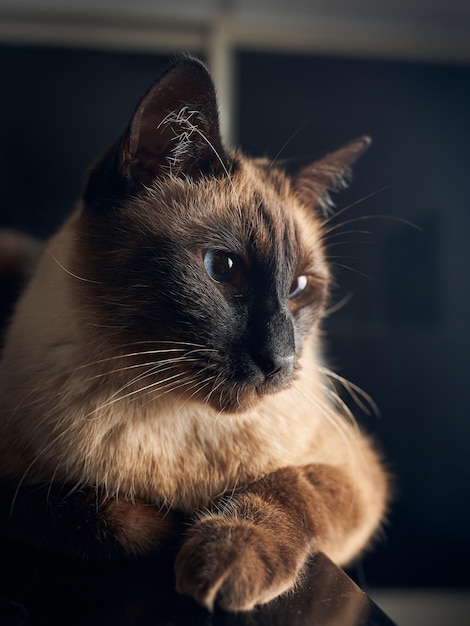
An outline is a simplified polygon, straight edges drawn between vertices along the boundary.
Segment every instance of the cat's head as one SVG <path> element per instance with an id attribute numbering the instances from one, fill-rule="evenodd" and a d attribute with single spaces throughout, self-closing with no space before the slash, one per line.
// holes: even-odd
<path id="1" fill-rule="evenodd" d="M 359 140 L 313 163 L 289 165 L 251 159 L 222 147 L 214 86 L 203 64 L 187 58 L 171 67 L 154 85 L 139 104 L 126 132 L 92 169 L 85 187 L 76 240 L 75 272 L 87 278 L 84 306 L 121 351 L 142 352 L 142 361 L 148 364 L 148 376 L 142 376 L 142 386 L 153 384 L 154 394 L 170 392 L 207 402 L 218 410 L 234 412 L 246 409 L 264 395 L 285 387 L 294 378 L 305 341 L 323 314 L 328 292 L 329 274 L 322 242 L 322 208 L 330 190 L 341 184 L 353 163 L 368 145 L 368 139 Z"/>

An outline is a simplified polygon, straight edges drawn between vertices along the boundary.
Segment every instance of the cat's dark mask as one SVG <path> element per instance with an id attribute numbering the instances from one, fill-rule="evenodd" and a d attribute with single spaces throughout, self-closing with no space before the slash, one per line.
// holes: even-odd
<path id="1" fill-rule="evenodd" d="M 222 147 L 214 86 L 203 64 L 188 58 L 172 66 L 147 93 L 139 105 L 126 132 L 90 171 L 83 197 L 76 256 L 77 272 L 91 279 L 87 305 L 103 322 L 103 327 L 112 328 L 113 341 L 132 342 L 155 351 L 154 359 L 158 362 L 157 349 L 181 351 L 181 357 L 168 364 L 163 377 L 177 381 L 169 391 L 204 401 L 224 411 L 243 410 L 264 394 L 274 392 L 288 384 L 297 369 L 304 342 L 322 314 L 328 287 L 328 271 L 323 253 L 320 208 L 326 206 L 328 191 L 341 185 L 353 164 L 370 142 L 364 137 L 314 162 L 271 163 L 252 160 Z"/>

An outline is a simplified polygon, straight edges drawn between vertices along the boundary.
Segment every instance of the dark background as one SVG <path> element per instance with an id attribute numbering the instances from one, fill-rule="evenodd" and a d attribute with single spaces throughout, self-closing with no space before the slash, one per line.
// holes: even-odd
<path id="1" fill-rule="evenodd" d="M 379 437 L 397 486 L 385 540 L 352 573 L 371 585 L 469 586 L 468 564 L 470 555 L 469 454 L 470 292 L 469 288 L 470 252 L 469 160 L 470 136 L 470 67 L 463 66 L 245 52 L 237 53 L 237 143 L 250 154 L 275 157 L 286 142 L 281 156 L 320 154 L 365 133 L 373 137 L 373 146 L 357 167 L 353 186 L 337 198 L 338 216 L 331 221 L 330 257 L 335 266 L 338 285 L 332 303 L 346 302 L 327 322 L 325 344 L 329 362 L 336 371 L 368 391 L 380 408 L 379 418 L 354 408 L 360 422 Z M 172 57 L 12 46 L 1 46 L 0 151 L 0 227 L 16 228 L 44 238 L 56 230 L 78 196 L 85 167 L 124 127 L 140 97 Z"/>

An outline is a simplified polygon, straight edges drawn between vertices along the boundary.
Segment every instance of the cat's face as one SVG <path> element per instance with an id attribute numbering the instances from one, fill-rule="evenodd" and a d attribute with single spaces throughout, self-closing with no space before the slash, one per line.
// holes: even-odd
<path id="1" fill-rule="evenodd" d="M 84 196 L 84 206 L 79 223 L 75 254 L 77 272 L 91 280 L 86 303 L 116 344 L 138 346 L 143 359 L 152 354 L 153 371 L 141 380 L 144 387 L 153 376 L 163 382 L 154 389 L 206 402 L 218 410 L 233 412 L 247 409 L 266 393 L 273 393 L 289 384 L 297 370 L 304 343 L 322 314 L 328 291 L 328 272 L 321 239 L 321 220 L 314 210 L 329 186 L 333 185 L 360 150 L 358 146 L 337 151 L 335 165 L 331 155 L 314 165 L 302 167 L 292 176 L 266 162 L 254 161 L 221 148 L 212 84 L 204 68 L 198 62 L 186 61 L 172 68 L 143 99 L 123 140 L 93 169 Z"/>

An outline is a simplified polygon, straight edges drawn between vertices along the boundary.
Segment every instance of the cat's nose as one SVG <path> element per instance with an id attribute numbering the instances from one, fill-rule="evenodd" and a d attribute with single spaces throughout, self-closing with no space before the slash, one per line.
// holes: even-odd
<path id="1" fill-rule="evenodd" d="M 294 354 L 289 354 L 261 353 L 257 355 L 257 363 L 266 377 L 272 377 L 280 373 L 290 373 L 293 368 L 295 358 Z"/>

